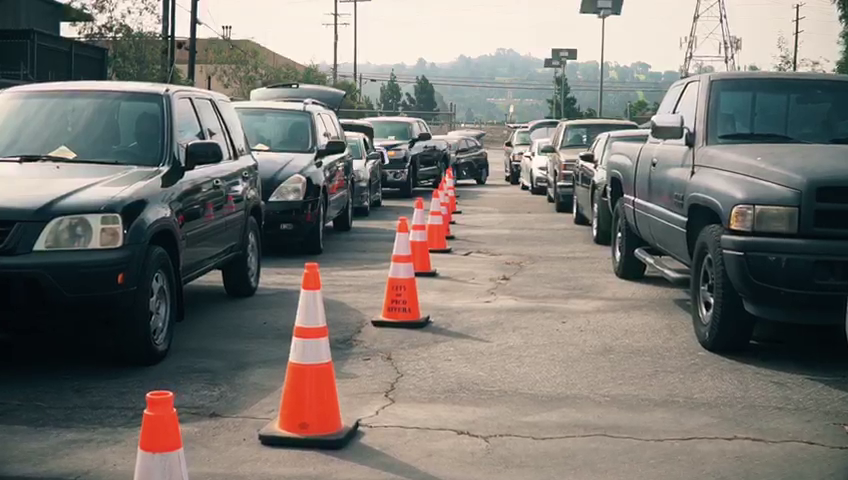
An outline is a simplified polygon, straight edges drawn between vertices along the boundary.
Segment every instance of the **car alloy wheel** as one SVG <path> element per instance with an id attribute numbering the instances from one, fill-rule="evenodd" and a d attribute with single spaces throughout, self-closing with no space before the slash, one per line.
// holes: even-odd
<path id="1" fill-rule="evenodd" d="M 712 319 L 714 308 L 715 276 L 712 256 L 708 253 L 703 259 L 698 276 L 698 311 L 701 322 L 705 325 L 709 325 Z"/>
<path id="2" fill-rule="evenodd" d="M 256 233 L 251 230 L 248 235 L 247 249 L 246 252 L 247 257 L 246 261 L 248 277 L 253 288 L 257 287 L 259 276 L 259 261 L 260 263 L 259 242 Z"/>
<path id="3" fill-rule="evenodd" d="M 169 320 L 171 311 L 171 291 L 166 274 L 161 269 L 156 271 L 151 280 L 150 289 L 150 294 L 148 304 L 148 309 L 150 316 L 150 331 L 151 339 L 153 344 L 159 346 L 163 345 L 167 337 L 170 324 Z"/>
<path id="4" fill-rule="evenodd" d="M 599 220 L 599 213 L 598 209 L 597 202 L 592 202 L 592 219 L 591 224 L 592 234 L 594 238 L 598 238 Z"/>

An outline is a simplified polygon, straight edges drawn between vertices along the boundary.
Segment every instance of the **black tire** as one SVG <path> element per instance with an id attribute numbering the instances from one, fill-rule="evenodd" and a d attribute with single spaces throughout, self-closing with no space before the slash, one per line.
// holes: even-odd
<path id="1" fill-rule="evenodd" d="M 695 245 L 691 273 L 690 294 L 693 324 L 697 341 L 707 350 L 713 352 L 731 352 L 745 349 L 749 345 L 757 319 L 749 314 L 745 309 L 741 298 L 736 291 L 729 278 L 723 262 L 723 252 L 720 245 L 720 238 L 724 231 L 722 225 L 708 225 L 700 232 Z"/>
<path id="2" fill-rule="evenodd" d="M 512 171 L 509 176 L 509 180 L 510 184 L 515 185 L 519 184 L 519 173 L 517 172 Z"/>
<path id="3" fill-rule="evenodd" d="M 414 178 L 416 174 L 414 169 L 410 168 L 408 172 L 407 178 L 407 182 L 400 188 L 400 195 L 404 198 L 412 198 L 414 188 L 417 184 L 417 180 L 418 179 Z"/>
<path id="4" fill-rule="evenodd" d="M 258 288 L 261 275 L 261 241 L 259 225 L 254 217 L 248 215 L 245 235 L 243 241 L 243 252 L 237 257 L 228 263 L 222 270 L 223 283 L 226 292 L 230 297 L 244 298 L 253 296 Z"/>
<path id="5" fill-rule="evenodd" d="M 611 255 L 613 270 L 617 277 L 628 280 L 635 280 L 643 277 L 646 269 L 646 265 L 636 258 L 634 253 L 636 249 L 642 246 L 643 242 L 630 227 L 625 216 L 623 198 L 617 202 L 613 217 L 613 224 L 615 237 L 612 242 Z"/>
<path id="6" fill-rule="evenodd" d="M 520 187 L 522 191 L 523 190 L 526 191 L 530 189 L 530 187 L 524 183 L 522 183 Z"/>
<path id="7" fill-rule="evenodd" d="M 590 224 L 589 220 L 581 211 L 580 206 L 576 192 L 576 188 L 572 195 L 572 213 L 573 223 L 577 225 L 585 226 Z"/>
<path id="8" fill-rule="evenodd" d="M 322 199 L 319 203 L 317 215 L 318 216 L 318 220 L 311 228 L 302 241 L 301 246 L 304 253 L 311 255 L 319 255 L 323 253 L 324 247 L 324 228 L 326 224 L 326 200 L 322 198 Z"/>
<path id="9" fill-rule="evenodd" d="M 553 194 L 555 206 L 555 211 L 559 213 L 570 213 L 573 207 L 572 204 L 572 196 L 570 195 L 564 200 L 555 187 Z"/>
<path id="10" fill-rule="evenodd" d="M 532 172 L 531 173 L 531 182 L 530 193 L 533 195 L 540 195 L 544 193 L 544 187 L 540 187 L 536 185 L 533 179 Z"/>
<path id="11" fill-rule="evenodd" d="M 115 325 L 117 329 L 116 336 L 120 354 L 123 360 L 130 364 L 147 366 L 157 364 L 167 356 L 173 339 L 173 330 L 177 319 L 178 305 L 178 285 L 171 258 L 163 248 L 157 245 L 150 245 L 146 252 L 138 285 L 132 307 Z M 151 308 L 157 309 L 158 320 L 154 318 Z"/>
<path id="12" fill-rule="evenodd" d="M 601 201 L 599 190 L 594 192 L 592 204 L 592 217 L 591 221 L 592 233 L 592 238 L 594 243 L 600 245 L 610 245 L 611 235 L 609 221 L 609 212 L 602 209 L 600 205 Z"/>
<path id="13" fill-rule="evenodd" d="M 370 211 L 372 202 L 372 196 L 369 184 L 368 196 L 367 200 L 364 206 L 356 207 L 356 214 L 366 217 L 370 215 Z"/>
<path id="14" fill-rule="evenodd" d="M 380 180 L 378 181 L 377 192 L 377 198 L 373 201 L 372 206 L 377 207 L 383 206 L 382 205 L 383 201 L 382 186 L 382 181 Z"/>
<path id="15" fill-rule="evenodd" d="M 447 162 L 443 160 L 439 165 L 439 176 L 435 179 L 433 181 L 432 185 L 431 185 L 433 189 L 437 189 L 445 175 L 445 170 L 444 166 Z"/>
<path id="16" fill-rule="evenodd" d="M 546 193 L 546 199 L 548 203 L 554 203 L 554 200 L 552 195 L 555 189 L 555 187 L 547 187 L 546 190 L 545 195 Z"/>
<path id="17" fill-rule="evenodd" d="M 486 184 L 488 176 L 488 167 L 483 167 L 480 172 L 478 176 L 475 180 L 478 185 L 482 185 Z"/>
<path id="18" fill-rule="evenodd" d="M 346 232 L 351 230 L 353 225 L 353 198 L 350 190 L 348 190 L 348 197 L 346 205 L 340 215 L 333 219 L 333 229 L 340 232 Z"/>

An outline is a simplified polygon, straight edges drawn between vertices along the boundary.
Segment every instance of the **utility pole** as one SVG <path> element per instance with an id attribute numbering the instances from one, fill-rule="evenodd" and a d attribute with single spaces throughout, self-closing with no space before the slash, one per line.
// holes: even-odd
<path id="1" fill-rule="evenodd" d="M 363 2 L 368 2 L 372 0 L 338 0 L 342 3 L 353 3 L 354 9 L 353 19 L 354 33 L 354 44 L 353 63 L 353 67 L 354 83 L 357 79 L 358 67 L 357 69 L 358 63 L 357 55 L 358 49 L 358 36 L 357 32 L 358 28 L 358 3 Z M 361 97 L 361 80 L 360 82 L 360 88 L 359 86 L 360 95 Z"/>
<path id="2" fill-rule="evenodd" d="M 162 39 L 163 43 L 162 58 L 162 70 L 163 82 L 167 83 L 169 80 L 169 61 L 170 57 L 169 24 L 170 23 L 169 14 L 170 9 L 169 6 L 169 0 L 162 0 Z"/>
<path id="3" fill-rule="evenodd" d="M 599 14 L 601 21 L 601 40 L 600 63 L 599 97 L 598 104 L 598 113 L 597 111 L 598 118 L 603 118 L 603 97 L 604 75 L 604 67 L 605 59 L 604 61 L 605 47 L 605 24 L 606 18 L 612 13 L 607 9 L 602 9 Z"/>
<path id="4" fill-rule="evenodd" d="M 188 77 L 193 87 L 195 84 L 196 55 L 197 45 L 197 34 L 198 12 L 198 4 L 199 0 L 192 0 L 190 13 L 191 17 L 190 31 L 189 50 L 188 73 Z"/>
<path id="5" fill-rule="evenodd" d="M 340 25 L 348 27 L 349 23 L 339 23 L 339 16 L 346 16 L 349 14 L 338 14 L 338 0 L 334 0 L 334 12 L 326 14 L 332 16 L 333 16 L 333 22 L 322 24 L 325 26 L 332 26 L 334 29 L 334 41 L 333 64 L 333 84 L 335 85 L 338 81 L 338 28 Z"/>
<path id="6" fill-rule="evenodd" d="M 800 17 L 800 8 L 804 6 L 804 3 L 799 3 L 794 5 L 795 13 L 795 19 L 793 23 L 795 24 L 794 42 L 793 65 L 793 71 L 797 71 L 798 60 L 799 40 L 800 33 L 804 32 L 799 29 L 800 25 L 800 21 L 806 17 Z"/>
<path id="7" fill-rule="evenodd" d="M 565 97 L 564 90 L 565 92 L 566 72 L 566 60 L 563 60 L 562 63 L 561 73 L 560 92 L 560 101 L 561 103 L 560 118 L 563 119 L 565 118 L 564 111 L 565 113 Z"/>
<path id="8" fill-rule="evenodd" d="M 170 15 L 169 13 L 170 20 L 169 25 L 170 29 L 169 40 L 169 56 L 168 60 L 169 70 L 169 82 L 170 80 L 170 70 L 175 69 L 176 45 L 176 8 L 177 4 L 176 0 L 172 0 L 170 3 Z"/>

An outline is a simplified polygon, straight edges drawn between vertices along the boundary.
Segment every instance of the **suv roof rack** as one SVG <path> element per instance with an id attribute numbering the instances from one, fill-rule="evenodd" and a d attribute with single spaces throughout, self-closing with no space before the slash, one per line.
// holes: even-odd
<path id="1" fill-rule="evenodd" d="M 255 89 L 250 92 L 250 100 L 302 102 L 305 110 L 307 105 L 319 105 L 331 110 L 337 110 L 340 106 L 347 93 L 343 90 L 321 85 L 317 85 L 297 83 L 278 83 Z"/>

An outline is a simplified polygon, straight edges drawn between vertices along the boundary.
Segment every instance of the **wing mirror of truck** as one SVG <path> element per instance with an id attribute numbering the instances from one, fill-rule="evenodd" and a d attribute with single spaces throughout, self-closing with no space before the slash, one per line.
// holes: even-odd
<path id="1" fill-rule="evenodd" d="M 223 152 L 221 146 L 216 141 L 208 140 L 198 140 L 190 143 L 186 146 L 185 163 L 185 170 L 190 171 L 201 165 L 217 164 L 223 160 Z"/>
<path id="2" fill-rule="evenodd" d="M 337 140 L 329 140 L 324 147 L 318 150 L 318 158 L 322 158 L 328 156 L 341 154 L 345 152 L 347 145 L 345 141 Z"/>
<path id="3" fill-rule="evenodd" d="M 595 162 L 595 158 L 593 152 L 583 152 L 578 155 L 579 159 L 580 160 L 587 163 L 594 164 Z"/>
<path id="4" fill-rule="evenodd" d="M 428 132 L 420 132 L 417 138 L 418 141 L 428 141 L 432 139 L 432 134 Z"/>
<path id="5" fill-rule="evenodd" d="M 540 153 L 544 155 L 547 155 L 556 153 L 556 150 L 553 145 L 546 145 L 541 148 Z"/>
<path id="6" fill-rule="evenodd" d="M 382 156 L 379 152 L 375 151 L 368 153 L 368 154 L 366 158 L 367 161 L 373 161 L 377 162 L 382 160 Z"/>
<path id="7" fill-rule="evenodd" d="M 683 138 L 685 133 L 683 116 L 679 114 L 659 114 L 652 117 L 651 122 L 651 136 L 661 140 L 675 140 Z"/>
<path id="8" fill-rule="evenodd" d="M 506 141 L 504 144 L 505 147 L 508 148 L 514 147 L 511 141 Z"/>

